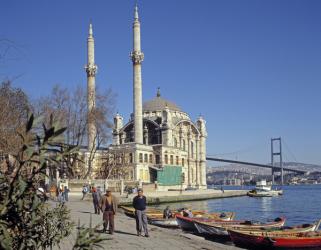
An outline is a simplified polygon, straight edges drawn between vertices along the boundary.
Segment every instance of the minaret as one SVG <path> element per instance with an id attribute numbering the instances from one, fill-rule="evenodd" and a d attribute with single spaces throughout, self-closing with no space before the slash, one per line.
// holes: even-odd
<path id="1" fill-rule="evenodd" d="M 134 13 L 133 32 L 133 50 L 131 53 L 131 57 L 133 64 L 133 89 L 134 123 L 134 139 L 136 143 L 143 144 L 143 128 L 142 105 L 142 83 L 141 64 L 144 58 L 144 54 L 141 51 L 140 24 L 138 14 L 138 8 L 136 4 Z"/>
<path id="2" fill-rule="evenodd" d="M 95 78 L 97 70 L 97 66 L 95 65 L 94 54 L 94 41 L 93 34 L 92 25 L 90 22 L 89 29 L 89 34 L 87 40 L 87 64 L 85 68 L 87 75 L 87 121 L 88 127 L 87 125 L 88 133 L 88 149 L 89 153 L 93 152 L 93 150 L 96 146 L 96 128 L 94 115 L 95 101 Z"/>

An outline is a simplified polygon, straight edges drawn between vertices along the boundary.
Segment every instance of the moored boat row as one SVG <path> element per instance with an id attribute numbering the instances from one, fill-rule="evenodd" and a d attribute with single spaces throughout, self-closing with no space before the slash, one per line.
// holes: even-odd
<path id="1" fill-rule="evenodd" d="M 291 227 L 285 226 L 286 219 L 283 217 L 279 217 L 271 221 L 262 222 L 243 220 L 234 220 L 235 212 L 211 213 L 207 213 L 203 211 L 197 211 L 179 210 L 173 211 L 171 218 L 163 218 L 164 215 L 162 211 L 155 209 L 148 209 L 147 214 L 149 223 L 158 226 L 172 228 L 180 228 L 184 230 L 192 231 L 199 234 L 220 239 L 233 241 L 235 245 L 252 249 L 303 249 L 321 249 L 321 231 L 318 230 L 321 220 L 313 224 L 304 224 Z M 125 207 L 124 210 L 128 216 L 133 217 L 134 213 L 132 208 Z"/>
<path id="2" fill-rule="evenodd" d="M 176 216 L 182 215 L 187 210 L 183 209 L 179 210 L 171 211 L 172 216 L 169 218 L 164 218 L 164 216 L 163 211 L 156 209 L 150 208 L 146 211 L 148 222 L 151 224 L 164 227 L 173 228 L 178 228 L 179 226 L 177 219 L 176 221 Z M 235 215 L 235 213 L 234 212 L 222 213 L 207 213 L 203 211 L 195 210 L 194 209 L 192 215 L 194 219 L 207 220 L 217 220 L 226 221 L 234 219 Z M 135 212 L 134 208 L 130 207 L 123 206 L 122 208 L 127 216 L 134 218 L 135 216 Z"/>

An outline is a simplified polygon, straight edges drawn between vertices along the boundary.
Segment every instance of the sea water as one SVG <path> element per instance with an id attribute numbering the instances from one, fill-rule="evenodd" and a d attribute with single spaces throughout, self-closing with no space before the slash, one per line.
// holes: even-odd
<path id="1" fill-rule="evenodd" d="M 187 207 L 192 209 L 205 210 L 209 212 L 216 212 L 229 211 L 236 212 L 236 219 L 262 221 L 271 220 L 281 216 L 286 217 L 286 225 L 293 225 L 307 223 L 313 223 L 321 218 L 321 185 L 299 185 L 295 186 L 283 186 L 283 195 L 275 197 L 266 197 L 256 198 L 245 196 L 239 197 L 214 199 L 202 201 L 163 204 L 158 208 L 162 208 L 168 205 L 173 209 L 183 207 Z M 224 187 L 224 189 L 243 189 L 240 187 Z M 245 188 L 249 189 L 249 187 L 243 187 Z"/>

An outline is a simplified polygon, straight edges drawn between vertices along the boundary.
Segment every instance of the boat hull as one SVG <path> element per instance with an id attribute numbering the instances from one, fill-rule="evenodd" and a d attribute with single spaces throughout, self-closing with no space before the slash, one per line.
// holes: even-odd
<path id="1" fill-rule="evenodd" d="M 235 217 L 235 213 L 233 212 L 228 212 L 223 214 L 227 215 L 223 218 L 219 216 L 223 213 L 216 213 L 206 214 L 202 215 L 205 217 L 195 217 L 191 218 L 182 216 L 180 215 L 176 215 L 176 220 L 180 228 L 187 231 L 192 231 L 196 232 L 198 231 L 194 224 L 194 221 L 214 222 L 230 221 Z"/>
<path id="2" fill-rule="evenodd" d="M 277 232 L 265 233 L 260 234 L 258 233 L 229 230 L 230 237 L 235 245 L 243 247 L 262 249 L 321 249 L 321 232 L 295 233 L 289 233 L 283 232 L 275 233 Z"/>
<path id="3" fill-rule="evenodd" d="M 194 224 L 200 234 L 206 234 L 216 236 L 229 236 L 228 229 L 241 230 L 246 230 L 246 231 L 266 229 L 273 228 L 273 229 L 278 228 L 284 226 L 285 220 L 285 218 L 279 218 L 272 222 L 268 223 L 250 224 L 246 221 L 238 221 L 232 222 L 234 221 L 226 222 L 206 222 L 194 221 Z"/>
<path id="4" fill-rule="evenodd" d="M 281 190 L 272 190 L 270 191 L 259 191 L 261 192 L 255 191 L 249 191 L 247 194 L 248 196 L 253 197 L 271 197 L 278 196 L 283 194 L 283 191 Z"/>
<path id="5" fill-rule="evenodd" d="M 228 236 L 228 233 L 226 229 L 222 227 L 218 227 L 212 226 L 210 227 L 205 224 L 195 222 L 194 224 L 198 232 L 198 233 L 203 234 L 211 235 L 215 236 Z"/>
<path id="6" fill-rule="evenodd" d="M 175 218 L 171 219 L 158 219 L 148 218 L 148 221 L 150 224 L 162 227 L 171 228 L 178 228 L 179 226 Z"/>
<path id="7" fill-rule="evenodd" d="M 181 216 L 176 216 L 176 220 L 180 228 L 187 231 L 194 231 L 196 232 L 197 230 L 192 219 L 193 218 L 188 218 Z"/>

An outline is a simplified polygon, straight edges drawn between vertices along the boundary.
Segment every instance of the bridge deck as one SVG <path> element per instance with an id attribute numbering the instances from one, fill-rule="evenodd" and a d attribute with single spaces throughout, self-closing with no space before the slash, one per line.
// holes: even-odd
<path id="1" fill-rule="evenodd" d="M 282 168 L 281 167 L 264 164 L 255 163 L 249 162 L 240 161 L 224 159 L 210 157 L 206 157 L 206 160 L 213 161 L 222 162 L 233 163 L 245 165 L 260 167 L 264 168 L 268 168 L 276 170 L 281 171 Z M 297 170 L 283 167 L 283 171 L 286 171 L 293 172 L 301 174 L 304 174 L 308 171 Z"/>

